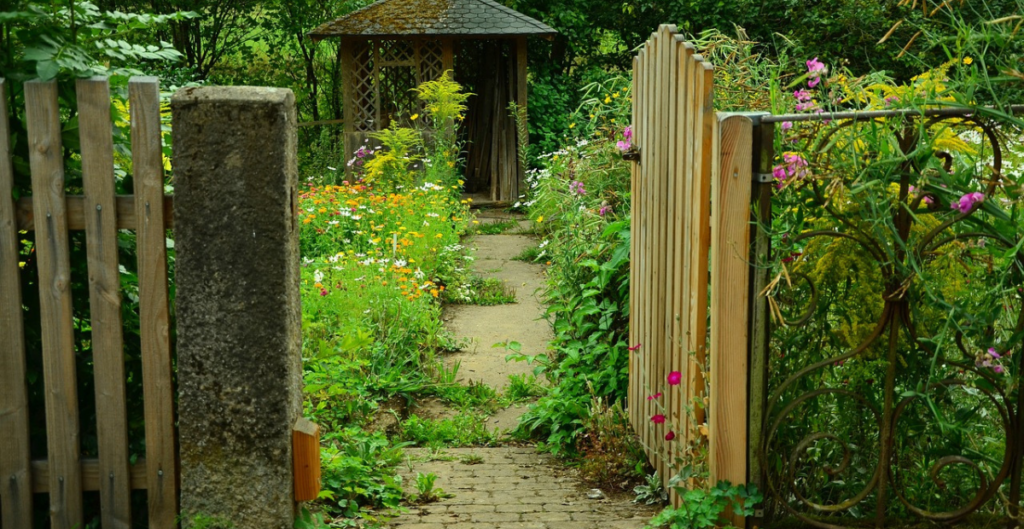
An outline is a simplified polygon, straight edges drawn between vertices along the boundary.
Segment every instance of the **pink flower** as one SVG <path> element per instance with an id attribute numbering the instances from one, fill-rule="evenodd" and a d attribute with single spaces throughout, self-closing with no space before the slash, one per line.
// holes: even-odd
<path id="1" fill-rule="evenodd" d="M 994 348 L 989 348 L 987 352 L 991 356 L 997 359 L 1002 357 L 1001 356 Z"/>
<path id="2" fill-rule="evenodd" d="M 626 126 L 623 132 L 623 136 L 624 138 L 627 142 L 631 142 L 631 139 L 633 134 L 631 126 Z"/>
<path id="3" fill-rule="evenodd" d="M 978 192 L 971 193 L 968 193 L 964 195 L 956 202 L 951 203 L 950 207 L 962 213 L 967 213 L 973 210 L 975 204 L 981 202 L 985 199 L 985 194 Z"/>
<path id="4" fill-rule="evenodd" d="M 661 414 L 657 414 L 651 417 L 651 421 L 656 424 L 661 424 L 665 423 L 666 419 L 665 415 Z"/>
<path id="5" fill-rule="evenodd" d="M 664 394 L 661 392 L 659 392 L 655 394 L 647 397 L 647 400 L 651 401 L 655 399 L 659 398 Z"/>
<path id="6" fill-rule="evenodd" d="M 633 352 L 634 352 L 640 349 L 642 344 L 638 343 L 636 345 L 628 347 L 628 351 Z"/>
<path id="7" fill-rule="evenodd" d="M 782 130 L 787 131 L 793 128 L 793 123 L 789 121 L 785 121 L 781 123 L 781 126 Z"/>
<path id="8" fill-rule="evenodd" d="M 801 90 L 794 91 L 793 96 L 800 102 L 811 101 L 811 94 L 806 90 L 801 89 Z"/>
<path id="9" fill-rule="evenodd" d="M 812 110 L 811 109 L 815 108 L 815 104 L 812 102 L 808 102 L 804 103 L 798 103 L 794 108 L 798 111 Z"/>
<path id="10" fill-rule="evenodd" d="M 784 166 L 780 165 L 773 168 L 773 177 L 776 179 L 781 181 L 786 179 L 786 172 Z"/>
<path id="11" fill-rule="evenodd" d="M 328 295 L 328 291 L 326 289 L 322 289 L 320 293 L 321 296 L 324 297 Z"/>
<path id="12" fill-rule="evenodd" d="M 820 82 L 820 77 L 812 77 L 808 82 L 808 87 L 813 88 L 817 86 Z"/>
<path id="13" fill-rule="evenodd" d="M 997 365 L 992 368 L 995 373 L 999 374 L 1003 373 L 1004 369 L 1001 365 Z"/>
<path id="14" fill-rule="evenodd" d="M 809 73 L 816 77 L 818 76 L 814 74 L 819 74 L 824 72 L 826 68 L 824 64 L 816 57 L 812 59 L 805 62 Z"/>
<path id="15" fill-rule="evenodd" d="M 930 196 L 926 196 L 923 198 L 923 202 L 928 205 L 931 206 L 934 202 L 933 198 Z"/>
<path id="16" fill-rule="evenodd" d="M 611 206 L 606 205 L 601 207 L 599 211 L 599 215 L 603 217 L 604 216 L 611 210 Z"/>
<path id="17" fill-rule="evenodd" d="M 667 378 L 668 384 L 672 386 L 678 385 L 681 383 L 682 377 L 681 372 L 677 371 L 673 371 L 669 373 Z"/>
<path id="18" fill-rule="evenodd" d="M 624 152 L 629 150 L 631 147 L 631 142 L 627 141 L 623 141 L 619 140 L 616 144 L 619 149 L 619 150 Z"/>
<path id="19" fill-rule="evenodd" d="M 669 431 L 665 436 L 665 440 L 668 441 L 672 441 L 676 436 L 676 435 L 673 431 Z"/>

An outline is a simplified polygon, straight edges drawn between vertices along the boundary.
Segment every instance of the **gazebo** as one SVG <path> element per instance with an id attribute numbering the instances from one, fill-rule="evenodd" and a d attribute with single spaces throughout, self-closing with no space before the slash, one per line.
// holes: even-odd
<path id="1" fill-rule="evenodd" d="M 512 202 L 519 197 L 524 176 L 524 160 L 519 160 L 516 124 L 507 107 L 513 100 L 525 109 L 527 97 L 527 35 L 552 38 L 557 32 L 549 26 L 490 0 L 381 0 L 364 8 L 323 24 L 309 33 L 311 39 L 340 38 L 339 56 L 344 89 L 344 143 L 346 152 L 351 154 L 362 145 L 376 146 L 369 134 L 388 127 L 395 121 L 404 126 L 414 126 L 411 117 L 421 111 L 420 103 L 412 89 L 422 82 L 439 78 L 445 71 L 452 70 L 456 80 L 474 94 L 467 103 L 469 109 L 459 131 L 466 150 L 465 191 L 498 202 Z"/>

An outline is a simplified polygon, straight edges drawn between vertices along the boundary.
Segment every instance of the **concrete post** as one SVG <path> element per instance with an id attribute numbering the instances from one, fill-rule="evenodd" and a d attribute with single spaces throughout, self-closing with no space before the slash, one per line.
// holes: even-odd
<path id="1" fill-rule="evenodd" d="M 294 522 L 292 450 L 292 428 L 301 413 L 301 317 L 300 311 L 298 230 L 296 226 L 297 148 L 294 96 L 291 90 L 247 87 L 206 87 L 179 90 L 172 98 L 174 148 L 177 333 L 182 524 L 187 529 L 199 518 L 237 529 L 290 529 Z"/>

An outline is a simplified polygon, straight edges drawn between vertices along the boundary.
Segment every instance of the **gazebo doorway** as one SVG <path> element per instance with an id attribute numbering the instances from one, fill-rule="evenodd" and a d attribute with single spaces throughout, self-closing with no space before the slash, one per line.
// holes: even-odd
<path id="1" fill-rule="evenodd" d="M 370 134 L 388 127 L 395 121 L 402 126 L 414 126 L 412 117 L 420 112 L 420 103 L 411 89 L 423 82 L 439 78 L 446 71 L 453 70 L 455 79 L 474 95 L 469 99 L 467 116 L 459 131 L 464 147 L 466 192 L 493 202 L 513 203 L 523 191 L 524 163 L 518 152 L 519 134 L 509 108 L 511 102 L 526 107 L 526 47 L 529 34 L 551 38 L 556 32 L 546 25 L 490 0 L 384 0 L 320 26 L 309 34 L 313 39 L 340 38 L 339 56 L 344 86 L 344 142 L 346 152 L 351 154 L 362 145 L 376 146 Z"/>

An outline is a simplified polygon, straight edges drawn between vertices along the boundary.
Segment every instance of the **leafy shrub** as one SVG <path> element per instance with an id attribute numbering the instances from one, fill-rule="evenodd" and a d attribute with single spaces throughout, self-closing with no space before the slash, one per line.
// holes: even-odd
<path id="1" fill-rule="evenodd" d="M 381 433 L 368 434 L 357 428 L 349 428 L 328 436 L 321 452 L 322 491 L 320 496 L 330 511 L 349 518 L 374 519 L 365 509 L 398 509 L 404 496 L 401 486 L 401 479 L 394 472 L 403 459 L 402 444 L 394 445 Z"/>
<path id="2" fill-rule="evenodd" d="M 486 416 L 474 413 L 461 413 L 454 417 L 434 420 L 421 418 L 414 414 L 401 424 L 401 438 L 418 446 L 441 447 L 457 447 L 489 445 L 497 441 L 496 431 L 488 430 Z"/>

